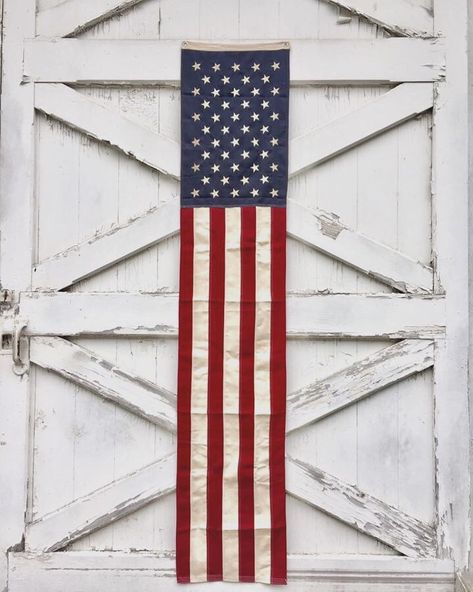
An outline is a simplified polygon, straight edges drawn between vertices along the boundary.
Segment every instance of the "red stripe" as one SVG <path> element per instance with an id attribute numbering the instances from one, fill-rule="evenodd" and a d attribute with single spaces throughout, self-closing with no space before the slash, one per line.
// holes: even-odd
<path id="1" fill-rule="evenodd" d="M 270 389 L 271 405 L 270 428 L 270 488 L 271 510 L 271 582 L 275 584 L 286 583 L 287 577 L 286 554 L 285 479 L 285 420 L 286 398 L 286 300 L 285 288 L 286 268 L 286 208 L 271 208 L 271 342 L 270 365 Z"/>
<path id="2" fill-rule="evenodd" d="M 209 365 L 208 388 L 208 461 L 207 484 L 207 575 L 209 581 L 222 579 L 223 569 L 222 544 L 222 498 L 224 453 L 223 448 L 223 375 L 225 276 L 225 208 L 210 208 L 210 266 L 209 289 Z"/>
<path id="3" fill-rule="evenodd" d="M 177 493 L 176 498 L 177 510 L 176 555 L 176 570 L 178 582 L 190 582 L 190 491 L 191 427 L 190 414 L 191 404 L 192 358 L 193 266 L 194 239 L 193 224 L 194 218 L 193 209 L 184 207 L 181 211 L 180 283 L 179 306 L 178 382 L 177 399 L 178 420 L 177 425 L 178 436 L 177 441 Z"/>
<path id="4" fill-rule="evenodd" d="M 239 401 L 239 422 L 240 442 L 238 475 L 239 497 L 239 575 L 240 581 L 254 581 L 255 575 L 254 536 L 254 369 L 255 329 L 255 310 L 256 220 L 256 207 L 242 207 L 241 212 L 241 292 L 240 315 L 240 372 Z"/>

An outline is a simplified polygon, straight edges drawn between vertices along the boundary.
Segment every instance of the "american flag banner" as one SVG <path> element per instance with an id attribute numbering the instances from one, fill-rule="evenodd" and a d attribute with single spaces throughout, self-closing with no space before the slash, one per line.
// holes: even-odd
<path id="1" fill-rule="evenodd" d="M 286 216 L 289 78 L 289 49 L 287 43 L 229 46 L 187 43 L 183 45 L 181 71 L 181 227 L 178 380 L 177 540 L 176 568 L 178 582 L 231 581 L 286 584 L 285 445 L 286 375 Z"/>

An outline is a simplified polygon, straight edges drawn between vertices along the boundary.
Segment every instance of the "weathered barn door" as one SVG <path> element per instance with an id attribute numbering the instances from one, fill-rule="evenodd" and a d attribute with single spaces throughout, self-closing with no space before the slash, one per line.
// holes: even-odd
<path id="1" fill-rule="evenodd" d="M 290 591 L 453 590 L 454 571 L 466 567 L 468 547 L 468 428 L 466 374 L 467 258 L 465 36 L 467 0 L 345 0 L 36 0 L 4 0 L 2 127 L 1 263 L 3 338 L 0 354 L 2 480 L 1 575 L 11 592 L 91 592 L 180 590 L 174 579 L 175 408 L 178 257 L 179 52 L 183 39 L 230 40 L 283 39 L 291 42 L 290 176 L 288 214 L 288 381 L 287 498 Z M 11 356 L 19 340 L 20 356 L 13 374 Z"/>

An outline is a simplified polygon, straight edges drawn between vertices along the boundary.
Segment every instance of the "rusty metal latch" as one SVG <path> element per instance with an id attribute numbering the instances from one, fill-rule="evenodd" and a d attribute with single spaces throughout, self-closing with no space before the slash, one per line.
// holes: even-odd
<path id="1" fill-rule="evenodd" d="M 22 377 L 29 369 L 30 364 L 29 359 L 29 343 L 28 338 L 24 335 L 24 331 L 27 326 L 27 321 L 18 316 L 14 294 L 11 290 L 1 289 L 0 294 L 0 347 L 8 351 L 11 344 L 12 364 L 12 369 L 15 374 Z"/>

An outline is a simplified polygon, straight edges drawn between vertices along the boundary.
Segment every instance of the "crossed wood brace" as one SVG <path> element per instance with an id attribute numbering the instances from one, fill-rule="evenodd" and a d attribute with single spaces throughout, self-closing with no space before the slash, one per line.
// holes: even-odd
<path id="1" fill-rule="evenodd" d="M 394 288 L 397 293 L 378 295 L 290 295 L 288 299 L 288 337 L 376 337 L 402 340 L 324 379 L 312 383 L 288 395 L 288 433 L 301 429 L 390 385 L 434 365 L 434 349 L 443 340 L 445 325 L 444 301 L 432 269 L 345 226 L 334 213 L 308 209 L 290 200 L 288 204 L 288 235 Z M 83 334 L 171 336 L 177 334 L 177 298 L 175 294 L 72 293 L 59 291 L 179 232 L 179 206 L 176 199 L 159 206 L 124 224 L 38 263 L 33 270 L 33 292 L 21 294 L 19 311 L 28 321 L 31 361 L 172 432 L 176 429 L 175 394 L 136 375 L 124 371 L 90 351 L 56 335 L 71 336 Z M 374 15 L 367 0 L 328 0 L 333 4 L 364 16 L 403 38 L 356 41 L 360 59 L 341 65 L 354 47 L 341 41 L 292 41 L 292 82 L 328 82 L 400 83 L 393 90 L 336 120 L 291 141 L 289 173 L 291 177 L 329 159 L 433 107 L 433 83 L 444 75 L 441 40 L 419 38 L 432 33 L 431 14 L 405 0 L 397 0 L 394 13 L 391 0 L 380 0 Z M 149 130 L 67 87 L 64 83 L 96 82 L 179 83 L 178 43 L 173 41 L 98 41 L 67 39 L 28 41 L 25 47 L 24 78 L 36 82 L 35 108 L 81 132 L 106 143 L 159 172 L 178 179 L 179 145 L 167 137 Z M 287 457 L 287 493 L 412 557 L 433 557 L 437 553 L 435 528 L 301 460 Z M 55 551 L 175 490 L 176 458 L 174 454 L 157 458 L 154 462 L 26 525 L 26 549 L 34 551 Z M 72 0 L 38 13 L 39 35 L 70 37 L 141 0 L 85 0 L 70 10 Z M 117 325 L 112 298 L 124 315 Z M 323 59 L 297 59 L 307 51 Z M 129 59 L 116 59 L 124 51 Z"/>

